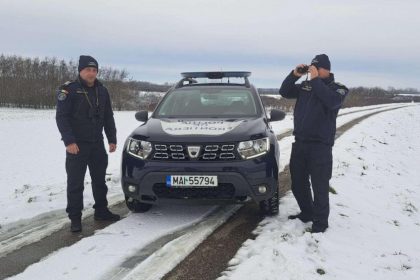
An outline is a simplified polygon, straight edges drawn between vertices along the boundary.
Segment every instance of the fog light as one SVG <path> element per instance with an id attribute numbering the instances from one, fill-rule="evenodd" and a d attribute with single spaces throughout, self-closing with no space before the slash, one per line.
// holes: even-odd
<path id="1" fill-rule="evenodd" d="M 267 192 L 267 187 L 263 185 L 261 186 L 259 186 L 258 189 L 259 193 L 263 194 Z"/>
<path id="2" fill-rule="evenodd" d="M 136 190 L 136 186 L 130 185 L 128 187 L 128 191 L 134 193 Z"/>

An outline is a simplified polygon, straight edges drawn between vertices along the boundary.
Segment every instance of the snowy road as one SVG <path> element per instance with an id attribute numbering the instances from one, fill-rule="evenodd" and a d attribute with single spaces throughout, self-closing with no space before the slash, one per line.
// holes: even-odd
<path id="1" fill-rule="evenodd" d="M 257 231 L 256 230 L 258 223 L 264 224 L 263 218 L 259 218 L 259 220 L 255 222 L 255 209 L 251 209 L 253 205 L 247 204 L 238 211 L 228 222 L 224 224 L 202 244 L 177 267 L 164 277 L 165 280 L 174 280 L 178 279 L 184 275 L 188 275 L 192 279 L 207 279 L 212 280 L 217 278 L 226 268 L 230 260 L 234 257 L 236 252 L 242 245 L 246 247 L 247 243 L 256 238 Z M 374 115 L 383 113 L 396 108 L 387 108 L 389 109 L 376 110 L 347 122 L 338 128 L 336 138 L 340 137 L 344 133 L 349 130 L 352 132 L 352 127 Z M 283 196 L 290 194 L 290 174 L 287 166 L 280 174 L 280 189 Z M 279 142 L 282 147 L 286 147 L 287 142 L 293 137 L 286 137 Z M 282 156 L 290 157 L 290 149 L 283 149 Z M 248 279 L 244 274 L 242 279 Z M 263 280 L 272 276 L 269 277 L 263 276 Z M 261 279 L 259 278 L 248 278 L 251 279 Z M 223 247 L 223 251 L 218 249 Z M 198 269 L 193 268 L 198 267 Z"/>
<path id="2" fill-rule="evenodd" d="M 335 191 L 330 197 L 331 210 L 330 219 L 330 227 L 325 234 L 312 234 L 306 231 L 310 223 L 305 224 L 296 220 L 287 220 L 288 215 L 298 212 L 297 203 L 290 192 L 281 199 L 280 216 L 264 219 L 255 231 L 258 236 L 255 240 L 248 240 L 229 263 L 230 265 L 219 280 L 254 279 L 418 279 L 420 272 L 420 244 L 418 240 L 420 232 L 420 174 L 417 169 L 420 159 L 420 143 L 418 139 L 420 132 L 420 108 L 416 106 L 385 112 L 371 117 L 342 135 L 337 141 L 333 151 L 335 159 L 331 184 Z"/>
<path id="3" fill-rule="evenodd" d="M 41 275 L 48 272 L 48 276 L 53 276 L 57 279 L 74 279 L 81 275 L 86 279 L 100 279 L 120 271 L 122 276 L 131 277 L 128 273 L 138 273 L 133 265 L 126 270 L 122 269 L 128 260 L 139 254 L 143 248 L 155 241 L 172 235 L 172 239 L 182 236 L 173 233 L 181 232 L 185 234 L 187 229 L 205 220 L 212 220 L 207 217 L 218 215 L 225 218 L 219 220 L 224 220 L 235 211 L 235 207 L 225 207 L 197 206 L 193 207 L 175 206 L 154 207 L 150 213 L 140 214 L 130 214 L 124 219 L 99 231 L 93 236 L 86 238 L 67 248 L 62 249 L 39 263 L 29 267 L 25 272 L 19 275 L 16 279 L 26 279 L 26 275 Z M 343 110 L 337 125 L 342 125 L 358 117 L 377 111 L 397 106 L 393 105 L 377 106 L 369 108 L 355 108 Z M 64 214 L 59 212 L 60 203 L 57 197 L 50 205 L 51 212 L 37 209 L 39 213 L 52 213 L 50 218 L 44 214 L 44 219 L 37 219 L 45 222 L 52 221 L 58 226 L 57 220 L 65 220 Z M 0 203 L 4 206 L 9 206 L 10 210 L 8 219 L 16 221 L 15 225 L 30 223 L 30 219 L 22 223 L 24 215 L 20 213 L 14 216 L 13 205 L 2 197 Z M 282 148 L 282 164 L 284 167 L 288 160 L 289 146 L 292 141 L 288 137 L 279 142 Z M 291 118 L 288 117 L 285 122 L 273 125 L 276 132 L 281 133 L 291 129 Z M 115 174 L 110 177 L 111 190 L 113 188 L 115 202 L 122 198 L 118 195 L 118 183 Z M 17 208 L 29 205 L 36 207 L 43 199 L 38 195 L 39 199 L 25 205 L 25 199 L 16 199 Z M 29 198 L 38 191 L 29 187 L 23 190 L 28 192 Z M 125 112 L 118 116 L 116 121 L 127 119 L 129 115 Z M 6 234 L 12 232 L 7 224 L 0 229 Z M 115 157 L 110 166 L 111 173 L 116 171 Z M 63 186 L 54 188 L 51 183 L 49 191 L 62 190 Z M 63 263 L 62 259 L 76 259 L 76 262 Z M 8 112 L 3 112 L 0 116 L 5 117 Z M 1 245 L 8 245 L 10 251 L 10 241 Z M 47 117 L 43 116 L 40 121 L 44 119 L 50 121 Z M 90 268 L 93 266 L 97 267 L 93 272 Z M 168 264 L 173 267 L 177 262 Z M 212 227 L 217 227 L 218 223 L 214 223 Z M 96 266 L 100 259 L 100 267 Z M 133 258 L 138 262 L 139 258 Z M 55 156 L 49 155 L 50 159 Z M 28 219 L 32 218 L 29 213 Z M 6 246 L 1 248 L 2 252 Z M 43 127 L 40 122 L 39 127 Z M 205 233 L 201 238 L 205 238 Z M 9 128 L 14 127 L 10 124 Z"/>

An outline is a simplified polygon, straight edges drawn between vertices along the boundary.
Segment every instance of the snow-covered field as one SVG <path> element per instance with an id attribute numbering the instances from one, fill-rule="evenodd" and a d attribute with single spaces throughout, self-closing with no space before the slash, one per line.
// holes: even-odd
<path id="1" fill-rule="evenodd" d="M 65 152 L 55 125 L 54 111 L 43 111 L 8 109 L 1 108 L 0 113 L 0 128 L 4 136 L 0 141 L 3 147 L 16 147 L 1 150 L 0 173 L 0 206 L 3 211 L 0 217 L 0 233 L 6 232 L 12 225 L 30 223 L 29 219 L 46 215 L 65 218 L 64 208 L 66 203 L 65 188 L 66 177 L 64 167 Z M 62 249 L 29 268 L 16 278 L 26 279 L 36 275 L 40 278 L 51 277 L 55 279 L 79 279 L 82 274 L 84 279 L 103 279 L 118 270 L 119 266 L 128 258 L 139 253 L 146 246 L 158 238 L 189 227 L 206 219 L 216 211 L 216 207 L 206 206 L 160 206 L 153 208 L 151 212 L 142 214 L 130 214 L 124 219 L 67 248 Z M 118 201 L 123 199 L 119 183 L 119 168 L 122 145 L 127 135 L 139 124 L 134 117 L 134 112 L 115 112 L 120 151 L 110 155 L 108 172 L 111 201 Z M 263 238 L 267 232 L 286 232 L 297 240 L 302 237 L 297 233 L 304 229 L 303 225 L 287 226 L 289 222 L 284 220 L 285 214 L 297 211 L 293 200 L 290 195 L 283 199 L 281 215 L 278 219 L 264 221 L 267 226 L 262 225 L 258 230 Z M 391 104 L 386 105 L 343 109 L 338 120 L 338 126 L 361 116 L 387 108 L 398 107 L 402 104 Z M 280 141 L 281 151 L 281 163 L 283 168 L 289 161 L 292 137 L 287 137 Z M 271 124 L 276 133 L 282 133 L 292 128 L 293 117 L 288 115 L 284 121 Z M 87 173 L 85 196 L 85 208 L 89 208 L 93 201 L 89 184 L 89 176 Z M 265 266 L 266 258 L 258 259 L 261 253 L 256 244 L 254 253 L 246 252 L 255 260 L 254 264 Z M 167 251 L 172 251 L 179 261 L 189 251 L 184 248 L 168 246 Z M 335 181 L 348 178 L 347 175 L 332 180 L 332 185 L 337 189 L 338 197 L 343 192 L 338 186 L 345 185 Z M 240 278 L 244 265 L 239 265 L 231 276 Z M 189 242 L 195 238 L 198 242 L 209 233 L 207 229 L 207 233 L 192 235 Z M 227 208 L 220 215 L 224 221 L 234 208 Z M 341 142 L 345 148 L 350 146 L 351 142 L 343 142 L 344 135 L 335 148 L 336 154 Z M 413 118 L 419 121 L 418 107 L 412 107 Z M 387 116 L 396 116 L 406 108 L 390 112 Z M 331 228 L 327 234 L 334 231 L 335 220 L 332 212 Z M 233 260 L 248 265 L 240 256 Z M 75 259 L 76 263 L 62 261 L 70 258 Z M 167 270 L 177 264 L 172 260 Z M 383 126 L 388 126 L 387 120 L 394 120 L 388 117 Z M 342 162 L 336 155 L 336 163 Z M 329 266 L 323 266 L 322 269 L 328 270 Z M 352 158 L 345 152 L 346 158 Z M 262 248 L 268 244 L 262 242 Z M 263 279 L 261 278 L 242 278 L 246 279 Z M 330 269 L 328 276 L 334 271 Z M 407 269 L 408 273 L 415 270 Z M 386 140 L 378 138 L 380 142 Z M 294 261 L 293 254 L 290 261 Z M 360 137 L 356 132 L 355 137 Z M 281 244 L 277 239 L 276 244 Z"/>
<path id="2" fill-rule="evenodd" d="M 54 110 L 33 110 L 0 108 L 0 130 L 3 136 L 0 141 L 3 148 L 0 152 L 1 157 L 0 166 L 0 207 L 2 211 L 0 218 L 0 225 L 3 230 L 12 223 L 54 211 L 55 215 L 63 215 L 66 204 L 65 150 L 56 126 Z M 109 155 L 109 165 L 107 171 L 107 177 L 110 197 L 116 196 L 116 200 L 121 199 L 121 191 L 119 181 L 119 173 L 121 154 L 121 148 L 126 138 L 139 123 L 134 116 L 135 112 L 115 112 L 117 130 L 118 148 L 116 152 Z M 274 130 L 278 135 L 293 128 L 293 115 L 287 115 L 284 121 L 271 123 Z M 84 205 L 88 208 L 92 205 L 93 198 L 90 186 L 89 172 L 87 172 L 85 183 Z M 366 108 L 370 109 L 397 106 L 395 103 L 390 105 L 380 105 L 343 109 L 341 113 L 360 111 L 359 115 L 367 114 Z M 354 114 L 343 116 L 343 121 L 347 122 L 353 118 Z M 283 159 L 289 160 L 287 154 Z M 288 145 L 284 145 L 286 150 Z"/>
<path id="3" fill-rule="evenodd" d="M 330 227 L 325 234 L 312 234 L 306 231 L 311 226 L 296 220 L 288 220 L 286 216 L 298 212 L 298 206 L 292 194 L 288 193 L 281 201 L 280 215 L 275 218 L 266 218 L 255 231 L 259 236 L 254 240 L 248 240 L 231 261 L 229 268 L 220 279 L 419 279 L 420 271 L 420 175 L 418 166 L 420 162 L 420 108 L 416 106 L 375 115 L 359 124 L 339 138 L 334 148 L 334 167 L 331 185 L 337 193 L 330 195 L 331 212 L 330 217 Z"/>
<path id="4" fill-rule="evenodd" d="M 2 137 L 0 141 L 2 148 L 0 152 L 1 157 L 0 164 L 0 207 L 2 211 L 0 218 L 0 225 L 4 228 L 8 224 L 24 219 L 28 219 L 49 211 L 65 209 L 66 203 L 65 148 L 56 126 L 54 110 L 29 110 L 0 108 L 0 129 Z M 121 148 L 126 137 L 139 123 L 134 116 L 134 112 L 116 112 L 116 120 L 119 150 L 113 154 L 109 154 L 109 166 L 107 171 L 108 175 L 109 196 L 120 195 L 119 174 L 119 167 L 121 155 Z M 86 175 L 85 204 L 87 208 L 92 205 L 93 198 L 90 186 L 89 171 Z"/>

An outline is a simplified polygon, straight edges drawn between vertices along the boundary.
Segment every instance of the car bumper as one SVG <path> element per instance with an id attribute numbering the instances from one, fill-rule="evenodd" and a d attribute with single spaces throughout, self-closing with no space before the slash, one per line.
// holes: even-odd
<path id="1" fill-rule="evenodd" d="M 275 191 L 278 187 L 278 165 L 274 154 L 270 153 L 255 159 L 237 161 L 217 162 L 207 162 L 191 161 L 187 162 L 139 160 L 123 152 L 122 174 L 121 181 L 123 190 L 125 195 L 142 202 L 155 204 L 167 202 L 176 203 L 184 203 L 188 202 L 204 204 L 239 203 L 251 199 L 258 203 L 273 196 Z M 206 188 L 202 187 L 174 188 L 166 186 L 166 175 L 215 175 L 218 179 L 218 186 Z M 259 186 L 266 186 L 266 193 L 259 192 Z M 135 191 L 128 191 L 130 185 L 135 187 Z"/>

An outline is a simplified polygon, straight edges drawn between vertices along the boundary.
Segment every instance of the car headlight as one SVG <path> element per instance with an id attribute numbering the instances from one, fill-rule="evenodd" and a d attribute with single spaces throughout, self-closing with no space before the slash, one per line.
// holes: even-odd
<path id="1" fill-rule="evenodd" d="M 148 157 L 152 150 L 152 145 L 150 142 L 146 141 L 137 140 L 132 138 L 130 138 L 127 147 L 127 152 L 131 155 L 138 158 L 142 159 L 146 159 Z"/>
<path id="2" fill-rule="evenodd" d="M 268 137 L 260 139 L 245 141 L 244 142 L 240 142 L 238 146 L 238 151 L 239 153 L 243 159 L 249 159 L 257 157 L 265 154 L 269 151 L 270 147 L 270 143 Z"/>

